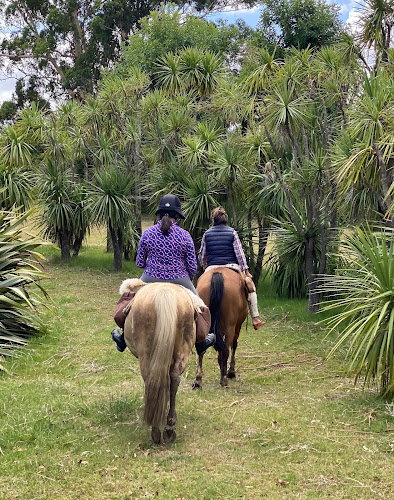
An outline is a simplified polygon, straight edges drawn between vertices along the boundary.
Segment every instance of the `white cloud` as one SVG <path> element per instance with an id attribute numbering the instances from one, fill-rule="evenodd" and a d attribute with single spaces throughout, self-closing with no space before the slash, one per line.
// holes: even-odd
<path id="1" fill-rule="evenodd" d="M 16 80 L 24 75 L 18 71 L 13 74 L 9 75 L 0 70 L 0 106 L 3 101 L 11 100 L 13 93 L 15 89 Z"/>
<path id="2" fill-rule="evenodd" d="M 236 3 L 238 4 L 229 5 L 225 7 L 216 13 L 223 13 L 236 15 L 243 14 L 252 14 L 259 11 L 261 7 L 257 5 L 253 7 L 249 7 L 244 4 L 240 4 Z"/>
<path id="3" fill-rule="evenodd" d="M 346 27 L 354 34 L 358 32 L 360 32 L 361 26 L 361 21 L 362 15 L 359 10 L 355 7 L 352 7 L 349 12 L 348 17 L 346 23 Z"/>

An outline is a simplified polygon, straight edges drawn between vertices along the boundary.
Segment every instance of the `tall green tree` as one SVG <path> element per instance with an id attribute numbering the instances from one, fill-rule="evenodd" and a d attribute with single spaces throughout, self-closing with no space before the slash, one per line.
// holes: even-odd
<path id="1" fill-rule="evenodd" d="M 319 275 L 327 271 L 329 250 L 335 239 L 337 220 L 337 180 L 332 174 L 330 147 L 346 123 L 346 112 L 344 108 L 352 99 L 351 75 L 356 74 L 354 64 L 345 64 L 341 52 L 327 47 L 314 55 L 310 49 L 290 51 L 281 63 L 274 64 L 265 57 L 269 64 L 244 77 L 244 86 L 259 109 L 257 122 L 268 144 L 264 156 L 271 158 L 255 177 L 261 185 L 260 195 L 272 201 L 272 193 L 281 193 L 282 211 L 277 216 L 277 233 L 293 242 L 285 248 L 276 248 L 278 258 L 275 262 L 276 282 L 281 278 L 294 283 L 307 284 L 309 309 L 312 313 L 317 308 L 318 296 L 315 292 Z M 289 273 L 289 248 L 294 249 L 294 276 Z M 269 208 L 269 204 L 262 203 L 260 209 Z M 264 83 L 260 84 L 260 75 L 264 75 Z M 283 290 L 291 286 L 279 286 Z"/>
<path id="2" fill-rule="evenodd" d="M 111 237 L 114 254 L 113 269 L 119 271 L 122 267 L 122 258 L 125 235 L 126 231 L 132 220 L 133 214 L 130 199 L 130 193 L 133 181 L 126 169 L 112 166 L 102 169 L 98 169 L 94 174 L 92 186 L 90 208 L 93 220 L 99 224 L 104 224 L 108 227 Z"/>
<path id="3" fill-rule="evenodd" d="M 1 53 L 4 59 L 13 70 L 22 70 L 24 74 L 38 77 L 44 89 L 54 96 L 65 93 L 73 98 L 85 100 L 88 93 L 94 92 L 102 68 L 106 68 L 119 58 L 121 43 L 127 41 L 131 33 L 138 28 L 141 19 L 160 6 L 160 0 L 141 0 L 137 2 L 130 0 L 65 0 L 60 2 L 53 0 L 18 0 L 6 1 L 0 2 L 0 15 L 5 21 L 8 34 L 1 42 Z M 209 11 L 217 5 L 217 1 L 198 0 L 193 2 L 187 2 L 188 6 L 199 11 Z M 184 2 L 179 0 L 178 5 L 184 6 Z"/>
<path id="4" fill-rule="evenodd" d="M 324 0 L 263 0 L 263 9 L 257 31 L 253 38 L 254 44 L 262 46 L 268 44 L 273 47 L 277 46 L 283 49 L 294 47 L 301 50 L 310 47 L 320 47 L 331 44 L 337 40 L 342 29 L 342 24 L 339 17 L 339 6 L 329 3 Z"/>
<path id="5" fill-rule="evenodd" d="M 388 62 L 388 51 L 392 44 L 394 27 L 394 6 L 390 0 L 366 0 L 358 4 L 358 10 L 360 14 L 360 26 L 358 38 L 361 48 L 373 48 L 375 53 L 376 61 L 377 66 L 380 60 L 384 62 Z"/>
<path id="6" fill-rule="evenodd" d="M 74 204 L 72 198 L 73 183 L 70 170 L 64 170 L 60 168 L 52 161 L 48 160 L 44 168 L 39 176 L 39 184 L 40 214 L 41 223 L 45 237 L 59 245 L 61 252 L 62 261 L 70 259 L 70 252 L 73 238 L 74 216 Z"/>
<path id="7" fill-rule="evenodd" d="M 379 69 L 377 75 L 365 76 L 362 89 L 353 106 L 349 111 L 349 124 L 346 130 L 344 138 L 337 146 L 338 151 L 342 145 L 342 149 L 335 158 L 335 163 L 338 168 L 339 187 L 346 193 L 359 193 L 365 200 L 365 207 L 370 214 L 379 219 L 383 220 L 388 227 L 394 227 L 394 223 L 392 210 L 394 189 L 394 175 L 393 171 L 394 157 L 393 149 L 394 145 L 394 136 L 392 127 L 394 94 L 391 78 L 383 69 Z"/>
<path id="8" fill-rule="evenodd" d="M 150 73 L 155 71 L 157 61 L 168 53 L 175 53 L 184 48 L 196 48 L 214 52 L 229 62 L 234 62 L 238 57 L 245 39 L 249 37 L 252 31 L 242 24 L 232 25 L 217 25 L 213 22 L 209 22 L 194 15 L 186 15 L 173 4 L 165 7 L 164 3 L 157 11 L 153 11 L 146 17 L 141 20 L 141 27 L 132 34 L 127 45 L 123 51 L 121 60 L 117 66 L 117 70 L 125 74 L 130 66 L 138 66 L 144 71 Z M 249 4 L 255 3 L 252 0 Z"/>

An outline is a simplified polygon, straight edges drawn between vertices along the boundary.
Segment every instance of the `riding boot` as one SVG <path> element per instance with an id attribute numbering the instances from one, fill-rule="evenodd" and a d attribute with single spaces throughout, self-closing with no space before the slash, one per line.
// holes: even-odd
<path id="1" fill-rule="evenodd" d="M 126 348 L 127 346 L 124 337 L 124 333 L 119 331 L 117 328 L 112 331 L 111 335 L 113 340 L 116 344 L 117 345 L 117 349 L 119 352 L 123 352 Z"/>
<path id="2" fill-rule="evenodd" d="M 209 333 L 206 338 L 202 341 L 197 343 L 196 341 L 195 346 L 198 355 L 202 355 L 205 354 L 206 350 L 214 344 L 216 340 L 216 335 L 213 333 Z"/>
<path id="3" fill-rule="evenodd" d="M 266 322 L 261 320 L 259 316 L 257 316 L 252 318 L 253 328 L 256 330 L 258 330 L 260 327 L 265 325 L 266 323 Z"/>
<path id="4" fill-rule="evenodd" d="M 205 353 L 207 349 L 215 343 L 216 337 L 214 333 L 209 333 L 210 328 L 211 324 L 211 315 L 208 307 L 200 307 L 200 312 L 198 312 L 196 319 L 196 341 L 195 345 L 197 353 L 200 355 Z"/>
<path id="5" fill-rule="evenodd" d="M 130 309 L 130 301 L 134 298 L 136 291 L 129 291 L 122 294 L 116 306 L 114 315 L 114 319 L 116 323 L 119 327 L 123 329 L 126 317 Z M 127 348 L 125 341 L 123 332 L 122 332 L 117 328 L 111 332 L 112 339 L 117 345 L 117 351 L 122 352 Z"/>

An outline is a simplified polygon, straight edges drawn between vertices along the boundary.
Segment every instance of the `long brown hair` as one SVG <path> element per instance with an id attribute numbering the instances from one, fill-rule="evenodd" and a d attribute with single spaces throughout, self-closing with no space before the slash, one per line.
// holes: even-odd
<path id="1" fill-rule="evenodd" d="M 161 222 L 160 227 L 161 232 L 165 235 L 168 235 L 172 223 L 171 219 L 179 220 L 178 219 L 178 214 L 174 211 L 164 213 L 160 213 L 160 218 Z"/>

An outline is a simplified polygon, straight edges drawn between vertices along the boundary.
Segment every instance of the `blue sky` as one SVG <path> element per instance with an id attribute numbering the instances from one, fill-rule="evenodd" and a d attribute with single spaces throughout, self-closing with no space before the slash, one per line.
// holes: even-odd
<path id="1" fill-rule="evenodd" d="M 261 11 L 261 7 L 256 7 L 251 9 L 243 9 L 235 11 L 231 11 L 216 13 L 209 16 L 208 15 L 208 19 L 215 21 L 222 19 L 226 20 L 230 23 L 234 22 L 238 19 L 242 19 L 251 27 L 255 28 L 259 20 L 260 15 Z M 339 0 L 337 1 L 328 3 L 335 3 L 341 7 L 340 16 L 343 22 L 347 23 L 349 19 L 349 13 L 351 19 L 356 5 L 356 0 Z"/>
<path id="2" fill-rule="evenodd" d="M 257 7 L 251 9 L 242 9 L 235 11 L 226 11 L 210 15 L 207 19 L 215 21 L 221 19 L 227 20 L 229 23 L 233 23 L 238 19 L 242 19 L 250 26 L 254 28 L 257 24 L 260 16 L 261 8 Z M 339 0 L 334 3 L 341 6 L 340 17 L 344 23 L 352 23 L 355 19 L 355 12 L 356 0 Z M 15 89 L 16 78 L 6 78 L 2 71 L 0 74 L 0 103 L 5 100 L 11 99 L 13 90 Z"/>

